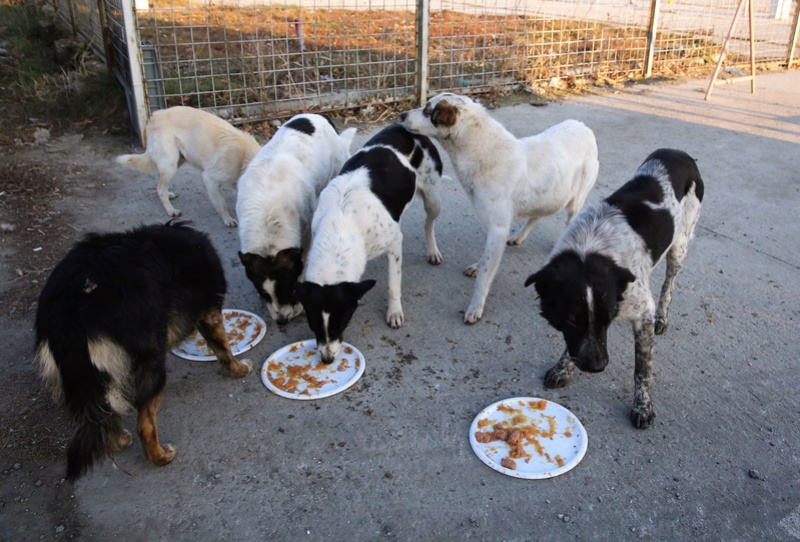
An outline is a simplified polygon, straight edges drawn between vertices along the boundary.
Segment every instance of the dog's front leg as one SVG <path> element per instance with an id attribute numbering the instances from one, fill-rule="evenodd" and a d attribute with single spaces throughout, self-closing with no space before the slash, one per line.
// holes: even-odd
<path id="1" fill-rule="evenodd" d="M 226 331 L 224 325 L 224 320 L 221 311 L 215 308 L 204 313 L 199 320 L 197 324 L 198 330 L 214 353 L 222 368 L 228 372 L 232 377 L 242 377 L 250 373 L 252 369 L 252 362 L 248 360 L 240 362 L 234 357 L 230 349 Z"/>
<path id="2" fill-rule="evenodd" d="M 630 416 L 631 421 L 636 428 L 643 429 L 650 427 L 656 416 L 652 402 L 652 384 L 653 380 L 652 363 L 652 353 L 654 345 L 654 325 L 652 312 L 648 312 L 644 317 L 633 321 L 633 327 L 635 343 L 635 369 L 634 378 L 635 382 L 634 403 Z"/>
<path id="3" fill-rule="evenodd" d="M 500 264 L 508 235 L 509 229 L 508 225 L 504 226 L 495 225 L 488 228 L 485 248 L 483 256 L 478 264 L 477 277 L 471 301 L 464 316 L 464 323 L 473 324 L 479 321 L 482 317 L 490 288 Z"/>
<path id="4" fill-rule="evenodd" d="M 565 386 L 570 382 L 575 366 L 566 348 L 558 362 L 547 371 L 543 380 L 544 385 L 546 389 L 560 388 Z"/>
<path id="5" fill-rule="evenodd" d="M 386 316 L 386 322 L 391 328 L 396 329 L 400 327 L 404 324 L 404 316 L 401 303 L 402 260 L 402 233 L 387 253 L 388 265 L 388 306 Z"/>

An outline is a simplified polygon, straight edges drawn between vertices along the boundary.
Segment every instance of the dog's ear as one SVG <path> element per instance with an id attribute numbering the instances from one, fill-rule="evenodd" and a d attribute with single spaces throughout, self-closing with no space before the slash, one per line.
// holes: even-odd
<path id="1" fill-rule="evenodd" d="M 434 108 L 431 114 L 431 123 L 437 127 L 441 126 L 448 127 L 452 127 L 456 122 L 458 114 L 457 109 L 445 101 L 440 101 Z"/>
<path id="2" fill-rule="evenodd" d="M 359 283 L 347 283 L 348 293 L 350 293 L 356 301 L 361 299 L 364 295 L 376 285 L 376 281 L 371 279 L 370 280 L 366 280 Z"/>

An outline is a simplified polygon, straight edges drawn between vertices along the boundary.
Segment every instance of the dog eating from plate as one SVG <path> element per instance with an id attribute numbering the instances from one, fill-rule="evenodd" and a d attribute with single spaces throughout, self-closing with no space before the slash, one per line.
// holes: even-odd
<path id="1" fill-rule="evenodd" d="M 310 329 L 314 332 L 322 361 L 329 364 L 335 359 L 341 347 L 343 335 L 362 297 L 376 284 L 376 280 L 361 280 L 368 261 L 386 253 L 388 262 L 388 305 L 385 322 L 395 330 L 404 324 L 401 296 L 403 237 L 399 221 L 417 193 L 421 196 L 426 213 L 427 261 L 435 266 L 443 261 L 435 239 L 434 222 L 440 211 L 440 186 L 443 167 L 438 151 L 429 138 L 411 133 L 400 125 L 394 123 L 380 131 L 346 162 L 340 174 L 322 191 L 312 224 L 313 237 L 303 281 L 294 286 L 297 297 L 304 306 Z"/>
<path id="2" fill-rule="evenodd" d="M 329 118 L 316 114 L 301 114 L 293 117 L 282 126 L 251 162 L 239 181 L 236 210 L 239 220 L 240 260 L 244 267 L 246 275 L 267 305 L 268 311 L 277 324 L 282 325 L 302 313 L 302 306 L 295 297 L 294 286 L 303 274 L 305 253 L 310 243 L 311 220 L 321 191 L 338 172 L 350 155 L 350 146 L 356 133 L 356 128 L 349 128 L 340 134 Z"/>

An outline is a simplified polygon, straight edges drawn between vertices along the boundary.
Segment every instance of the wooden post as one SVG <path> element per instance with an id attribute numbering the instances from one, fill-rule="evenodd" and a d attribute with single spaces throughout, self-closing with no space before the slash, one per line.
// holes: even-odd
<path id="1" fill-rule="evenodd" d="M 753 9 L 752 0 L 739 0 L 730 28 L 722 46 L 717 64 L 705 96 L 705 100 L 709 100 L 714 86 L 720 83 L 730 83 L 742 81 L 751 81 L 751 92 L 755 94 L 755 61 L 753 21 Z M 725 58 L 725 53 L 729 44 L 735 26 L 743 7 L 746 2 L 748 3 L 748 11 L 749 17 L 751 74 L 748 76 L 736 77 L 723 81 L 718 82 L 717 79 L 721 66 Z"/>

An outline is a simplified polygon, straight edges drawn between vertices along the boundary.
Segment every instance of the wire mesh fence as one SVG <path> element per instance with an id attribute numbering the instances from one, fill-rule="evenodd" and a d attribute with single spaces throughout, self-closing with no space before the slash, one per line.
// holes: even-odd
<path id="1" fill-rule="evenodd" d="M 102 49 L 127 85 L 137 70 L 144 82 L 147 110 L 175 105 L 187 105 L 212 110 L 224 118 L 255 120 L 284 116 L 301 111 L 343 109 L 417 99 L 426 92 L 454 91 L 466 94 L 525 86 L 531 87 L 602 78 L 617 80 L 654 74 L 676 74 L 714 65 L 727 35 L 730 39 L 725 64 L 731 69 L 748 64 L 751 41 L 746 11 L 732 28 L 733 17 L 744 3 L 739 0 L 450 0 L 304 0 L 293 4 L 264 0 L 134 0 L 51 0 L 62 17 Z M 753 49 L 758 62 L 787 63 L 796 53 L 798 0 L 753 0 Z"/>

